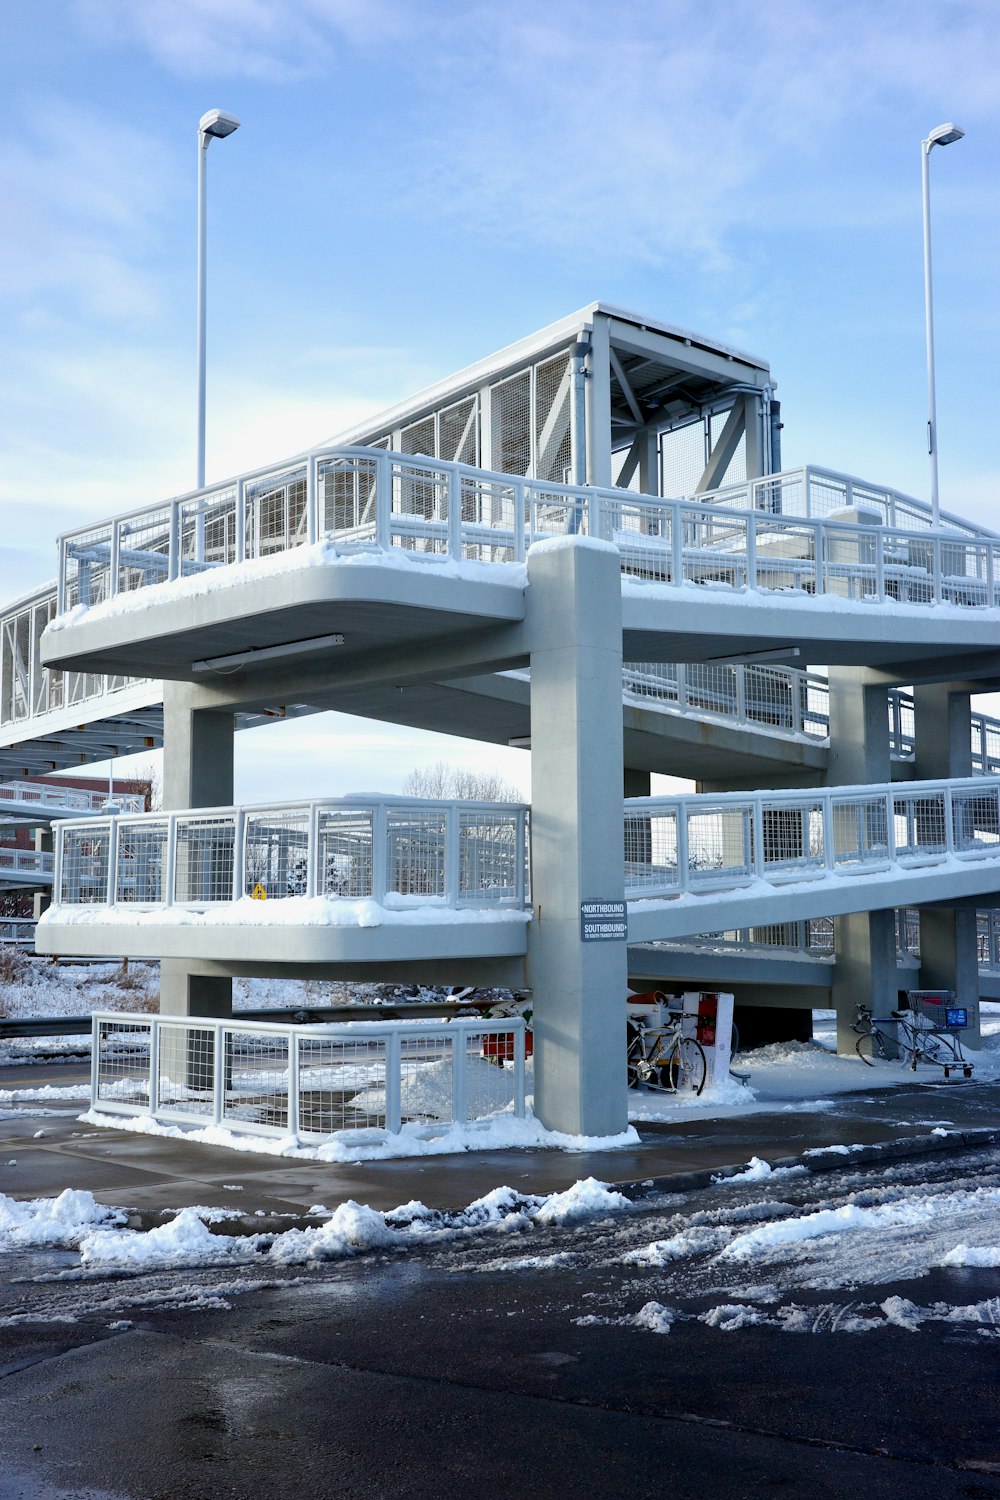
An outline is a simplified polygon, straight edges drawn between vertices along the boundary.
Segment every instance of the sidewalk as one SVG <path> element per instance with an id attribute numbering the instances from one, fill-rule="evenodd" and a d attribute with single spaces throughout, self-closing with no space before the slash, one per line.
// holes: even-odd
<path id="1" fill-rule="evenodd" d="M 638 1194 L 650 1187 L 678 1191 L 704 1185 L 713 1173 L 739 1170 L 755 1155 L 775 1165 L 830 1147 L 841 1149 L 804 1158 L 812 1169 L 845 1164 L 845 1147 L 857 1161 L 948 1149 L 970 1132 L 991 1132 L 1000 1125 L 1000 1083 L 908 1084 L 877 1092 L 847 1094 L 815 1111 L 794 1104 L 751 1115 L 665 1124 L 639 1122 L 640 1145 L 601 1153 L 533 1149 L 474 1153 L 348 1164 L 275 1157 L 89 1126 L 78 1121 L 85 1105 L 52 1099 L 20 1106 L 16 1116 L 0 1120 L 0 1191 L 19 1200 L 53 1196 L 68 1188 L 88 1190 L 102 1203 L 132 1209 L 143 1228 L 165 1211 L 193 1205 L 238 1209 L 255 1230 L 267 1227 L 261 1219 L 301 1217 L 317 1204 L 332 1209 L 350 1198 L 384 1211 L 416 1199 L 434 1208 L 458 1209 L 502 1185 L 541 1195 L 564 1190 L 580 1179 L 591 1176 Z M 30 1068 L 32 1086 L 67 1083 L 68 1069 Z M 4 1086 L 20 1082 L 5 1068 Z"/>

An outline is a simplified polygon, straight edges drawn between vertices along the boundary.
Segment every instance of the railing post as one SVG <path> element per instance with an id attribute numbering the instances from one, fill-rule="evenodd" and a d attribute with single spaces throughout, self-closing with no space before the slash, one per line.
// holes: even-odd
<path id="1" fill-rule="evenodd" d="M 522 808 L 517 812 L 515 860 L 515 898 L 518 909 L 526 905 L 526 874 L 529 856 L 528 847 L 529 827 L 527 811 Z"/>
<path id="2" fill-rule="evenodd" d="M 160 1043 L 160 1021 L 158 1017 L 150 1019 L 150 1040 L 149 1063 L 150 1072 L 149 1085 L 149 1111 L 151 1116 L 155 1118 L 159 1109 L 159 1065 Z"/>
<path id="3" fill-rule="evenodd" d="M 445 898 L 447 906 L 456 907 L 460 904 L 460 851 L 459 828 L 459 811 L 456 806 L 446 808 L 445 821 Z"/>
<path id="4" fill-rule="evenodd" d="M 168 516 L 168 581 L 173 581 L 180 575 L 179 542 L 180 523 L 179 502 L 175 500 L 170 502 Z"/>
<path id="5" fill-rule="evenodd" d="M 289 1134 L 298 1142 L 300 1123 L 299 1068 L 299 1031 L 293 1026 L 287 1031 L 288 1060 L 287 1083 L 288 1090 L 287 1105 L 287 1126 Z"/>
<path id="6" fill-rule="evenodd" d="M 118 834 L 118 820 L 115 816 L 108 819 L 109 827 L 108 852 L 108 865 L 106 887 L 106 903 L 109 907 L 114 905 L 117 891 L 117 863 L 119 839 Z"/>
<path id="7" fill-rule="evenodd" d="M 749 810 L 749 815 L 751 819 L 751 873 L 761 878 L 764 878 L 765 862 L 763 827 L 763 804 L 757 797 Z"/>
<path id="8" fill-rule="evenodd" d="M 824 867 L 829 871 L 833 871 L 835 867 L 835 843 L 833 829 L 833 810 L 831 794 L 827 791 L 822 794 L 823 859 Z"/>
<path id="9" fill-rule="evenodd" d="M 232 901 L 239 901 L 243 897 L 245 890 L 245 853 L 246 831 L 246 812 L 241 806 L 235 809 L 234 821 L 233 844 Z"/>
<path id="10" fill-rule="evenodd" d="M 876 592 L 880 601 L 884 601 L 886 596 L 884 539 L 883 528 L 879 527 L 876 531 L 875 545 L 876 579 Z"/>
<path id="11" fill-rule="evenodd" d="M 586 500 L 587 526 L 588 535 L 595 538 L 601 538 L 601 527 L 600 512 L 601 496 L 600 491 L 588 488 Z"/>
<path id="12" fill-rule="evenodd" d="M 688 809 L 686 800 L 678 803 L 676 811 L 676 828 L 678 871 L 679 886 L 682 891 L 688 891 L 690 883 L 688 825 Z"/>
<path id="13" fill-rule="evenodd" d="M 386 803 L 374 803 L 372 807 L 372 819 L 371 823 L 372 835 L 371 867 L 372 871 L 372 897 L 378 904 L 384 904 L 387 889 L 388 869 L 388 821 Z"/>
<path id="14" fill-rule="evenodd" d="M 315 454 L 309 454 L 306 461 L 306 498 L 307 520 L 307 543 L 312 544 L 317 541 L 319 534 L 317 507 L 318 501 L 318 461 Z"/>
<path id="15" fill-rule="evenodd" d="M 213 1056 L 213 1120 L 216 1125 L 220 1125 L 224 1117 L 226 1065 L 226 1049 L 227 1041 L 224 1023 L 216 1021 L 212 1028 L 214 1037 Z"/>
<path id="16" fill-rule="evenodd" d="M 56 610 L 57 616 L 62 614 L 66 611 L 67 575 L 67 543 L 65 537 L 60 537 L 58 544 L 58 565 Z"/>
<path id="17" fill-rule="evenodd" d="M 245 480 L 238 479 L 236 489 L 234 524 L 234 561 L 239 564 L 245 560 L 246 552 L 246 512 L 245 507 L 246 491 Z"/>
<path id="18" fill-rule="evenodd" d="M 746 724 L 747 717 L 746 667 L 738 663 L 735 668 L 736 704 L 736 719 L 739 724 Z"/>
<path id="19" fill-rule="evenodd" d="M 448 514 L 447 518 L 448 555 L 455 560 L 461 560 L 463 554 L 462 541 L 462 491 L 461 474 L 457 465 L 453 464 L 446 469 L 447 497 Z"/>
<path id="20" fill-rule="evenodd" d="M 63 836 L 63 830 L 58 821 L 52 831 L 54 837 L 53 860 L 53 875 L 51 891 L 51 898 L 53 906 L 60 904 L 62 892 Z"/>
<path id="21" fill-rule="evenodd" d="M 746 518 L 746 561 L 747 575 L 746 582 L 749 589 L 756 590 L 758 586 L 757 573 L 756 546 L 756 536 L 757 514 L 756 509 L 751 509 Z"/>
<path id="22" fill-rule="evenodd" d="M 117 519 L 113 519 L 111 527 L 111 537 L 109 567 L 109 579 L 108 598 L 114 597 L 119 592 L 120 560 L 120 542 L 121 522 Z"/>
<path id="23" fill-rule="evenodd" d="M 530 543 L 530 520 L 528 487 L 523 479 L 516 479 L 513 488 L 514 515 L 513 519 L 514 539 L 514 556 L 516 562 L 522 563 L 525 558 L 527 547 Z"/>
<path id="24" fill-rule="evenodd" d="M 386 1120 L 385 1127 L 388 1132 L 398 1134 L 401 1127 L 401 1037 L 398 1029 L 393 1029 L 386 1038 L 385 1049 L 385 1104 Z"/>
<path id="25" fill-rule="evenodd" d="M 460 1021 L 456 1021 L 449 1028 L 452 1052 L 453 1080 L 453 1118 L 456 1123 L 463 1124 L 467 1122 L 468 1109 L 467 1104 L 467 1083 L 466 1072 L 468 1048 L 466 1026 Z"/>
<path id="26" fill-rule="evenodd" d="M 892 863 L 897 863 L 898 859 L 895 832 L 895 800 L 893 791 L 891 787 L 886 794 L 887 816 L 887 849 L 889 858 Z"/>
<path id="27" fill-rule="evenodd" d="M 387 551 L 391 545 L 391 523 L 393 476 L 392 463 L 388 451 L 380 451 L 376 459 L 375 541 L 378 547 Z"/>
<path id="28" fill-rule="evenodd" d="M 102 1023 L 99 1016 L 95 1014 L 92 1019 L 92 1044 L 90 1078 L 91 1108 L 96 1108 L 98 1100 L 101 1055 Z"/>
<path id="29" fill-rule="evenodd" d="M 684 522 L 680 502 L 674 502 L 668 507 L 671 529 L 671 564 L 672 580 L 675 585 L 681 584 L 684 580 L 683 549 L 683 530 Z"/>
<path id="30" fill-rule="evenodd" d="M 932 549 L 934 580 L 934 602 L 939 604 L 942 600 L 942 553 L 940 536 L 935 534 L 932 538 Z"/>
<path id="31" fill-rule="evenodd" d="M 320 827 L 320 804 L 313 802 L 310 807 L 307 840 L 307 857 L 306 896 L 310 899 L 325 893 L 325 878 L 320 868 L 321 850 Z"/>
<path id="32" fill-rule="evenodd" d="M 687 706 L 687 683 L 686 664 L 678 663 L 676 666 L 677 700 L 678 706 L 682 712 L 686 712 Z"/>
<path id="33" fill-rule="evenodd" d="M 944 789 L 945 801 L 945 838 L 946 850 L 949 854 L 954 853 L 956 845 L 954 819 L 954 804 L 951 784 L 947 784 Z"/>
<path id="34" fill-rule="evenodd" d="M 803 502 L 803 513 L 805 517 L 810 518 L 812 514 L 811 503 L 811 469 L 809 465 L 805 465 L 802 470 Z"/>
<path id="35" fill-rule="evenodd" d="M 172 906 L 174 902 L 176 886 L 176 857 L 177 829 L 176 814 L 168 814 L 167 842 L 162 880 L 161 898 L 166 906 Z"/>

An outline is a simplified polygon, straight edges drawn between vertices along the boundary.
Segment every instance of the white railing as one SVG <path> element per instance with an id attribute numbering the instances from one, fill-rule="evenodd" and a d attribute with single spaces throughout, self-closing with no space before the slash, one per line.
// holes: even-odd
<path id="1" fill-rule="evenodd" d="M 225 1127 L 233 1133 L 285 1137 L 313 1143 L 345 1133 L 357 1141 L 358 1132 L 399 1132 L 403 1125 L 426 1134 L 500 1113 L 525 1114 L 525 1022 L 519 1017 L 493 1021 L 462 1017 L 445 1022 L 364 1022 L 303 1026 L 286 1024 L 96 1013 L 93 1018 L 92 1107 L 108 1115 L 150 1115 L 162 1123 Z"/>
<path id="2" fill-rule="evenodd" d="M 22 876 L 30 884 L 51 884 L 53 876 L 53 853 L 0 846 L 0 883 L 10 884 Z"/>
<path id="3" fill-rule="evenodd" d="M 54 826 L 59 905 L 97 904 L 139 907 L 206 904 L 257 898 L 319 897 L 455 907 L 524 907 L 526 900 L 526 807 L 509 804 L 396 799 L 374 800 L 349 798 L 66 821 Z"/>
<path id="4" fill-rule="evenodd" d="M 20 804 L 45 808 L 100 812 L 107 808 L 109 797 L 107 787 L 94 791 L 49 783 L 25 781 L 0 784 L 0 813 L 7 806 Z M 137 813 L 144 809 L 143 794 L 115 792 L 111 800 L 122 812 Z"/>
<path id="5" fill-rule="evenodd" d="M 629 662 L 623 668 L 623 685 L 626 693 L 685 714 L 723 719 L 756 728 L 766 727 L 780 733 L 823 739 L 829 732 L 827 679 L 799 669 L 726 663 L 667 664 Z"/>
<path id="6" fill-rule="evenodd" d="M 805 791 L 774 791 L 628 800 L 625 811 L 626 894 L 631 899 L 742 887 L 760 879 L 774 885 L 836 875 L 868 875 L 887 868 L 924 866 L 954 856 L 967 860 L 1000 857 L 1000 786 L 994 778 L 917 782 L 892 786 L 838 787 Z"/>
<path id="7" fill-rule="evenodd" d="M 927 503 L 886 487 L 813 465 L 809 465 L 700 493 L 699 497 L 711 504 L 741 510 L 759 510 L 787 516 L 824 519 L 843 511 L 867 511 L 878 517 L 879 525 L 911 531 L 930 530 L 933 524 L 932 510 Z M 997 533 L 946 512 L 941 512 L 941 520 L 948 531 L 969 538 L 996 538 Z"/>
<path id="8" fill-rule="evenodd" d="M 36 923 L 33 918 L 14 918 L 0 918 L 0 944 L 8 946 L 33 947 L 34 943 Z"/>
<path id="9" fill-rule="evenodd" d="M 344 550 L 375 548 L 498 563 L 521 562 L 530 543 L 548 536 L 582 532 L 617 544 L 625 574 L 669 584 L 695 583 L 727 588 L 786 589 L 866 600 L 993 607 L 1000 587 L 1000 539 L 971 531 L 929 532 L 921 503 L 908 500 L 907 526 L 859 523 L 852 508 L 844 520 L 815 515 L 810 501 L 781 510 L 796 486 L 808 495 L 815 478 L 855 488 L 860 482 L 813 468 L 754 482 L 744 504 L 735 493 L 673 501 L 627 491 L 555 484 L 367 447 L 321 448 L 291 461 L 60 536 L 58 614 L 129 592 L 328 539 Z M 881 514 L 865 506 L 852 488 L 856 508 L 877 523 Z M 899 515 L 898 496 L 886 514 Z"/>

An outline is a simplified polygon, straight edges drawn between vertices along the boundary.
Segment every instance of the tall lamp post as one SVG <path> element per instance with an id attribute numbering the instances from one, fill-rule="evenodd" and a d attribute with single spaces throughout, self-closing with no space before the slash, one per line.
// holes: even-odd
<path id="1" fill-rule="evenodd" d="M 197 419 L 198 430 L 197 447 L 197 488 L 202 489 L 205 483 L 206 373 L 206 255 L 207 233 L 207 192 L 206 175 L 208 147 L 212 139 L 223 139 L 239 129 L 240 122 L 236 117 L 217 108 L 204 114 L 199 121 L 198 134 L 198 252 L 197 275 L 197 362 L 198 366 Z"/>
<path id="2" fill-rule="evenodd" d="M 927 430 L 931 472 L 931 495 L 932 527 L 936 530 L 940 525 L 939 508 L 938 461 L 933 319 L 929 169 L 929 154 L 935 145 L 948 145 L 962 138 L 966 133 L 952 122 L 937 126 L 921 143 L 925 304 L 928 392 L 928 417 Z"/>

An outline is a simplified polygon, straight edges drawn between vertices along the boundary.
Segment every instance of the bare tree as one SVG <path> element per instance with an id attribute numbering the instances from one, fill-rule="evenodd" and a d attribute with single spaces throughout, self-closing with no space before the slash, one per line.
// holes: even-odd
<path id="1" fill-rule="evenodd" d="M 402 791 L 407 796 L 446 800 L 452 800 L 519 803 L 525 800 L 520 789 L 506 780 L 496 771 L 479 771 L 439 761 L 432 766 L 416 768 L 404 779 Z"/>
<path id="2" fill-rule="evenodd" d="M 162 809 L 162 780 L 158 763 L 154 758 L 135 766 L 131 776 L 118 784 L 127 790 L 144 796 L 145 811 L 158 811 Z"/>

